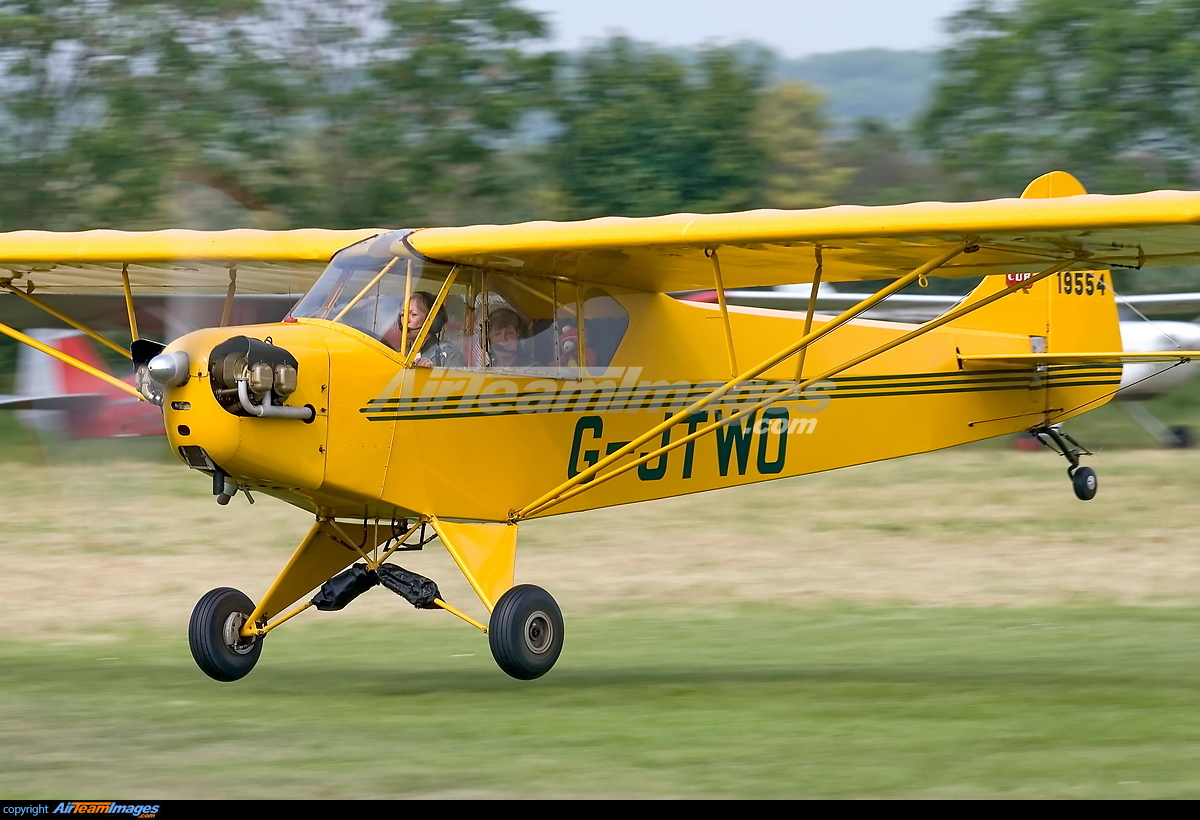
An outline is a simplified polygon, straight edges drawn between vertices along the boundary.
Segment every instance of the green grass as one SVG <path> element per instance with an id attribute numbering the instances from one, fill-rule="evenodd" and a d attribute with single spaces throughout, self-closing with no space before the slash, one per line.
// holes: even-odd
<path id="1" fill-rule="evenodd" d="M 184 620 L 203 590 L 228 583 L 259 595 L 309 523 L 275 501 L 216 507 L 204 479 L 173 462 L 161 439 L 64 442 L 41 440 L 0 417 L 0 457 L 11 473 L 0 556 L 6 587 L 0 609 L 0 798 L 371 797 L 1200 797 L 1200 566 L 1194 552 L 1200 463 L 1193 452 L 1134 451 L 1150 439 L 1111 406 L 1072 422 L 1069 430 L 1099 453 L 1101 496 L 1086 505 L 1071 498 L 1061 459 L 985 445 L 769 484 L 530 523 L 523 528 L 519 579 L 547 585 L 567 610 L 567 647 L 557 669 L 539 682 L 513 682 L 494 666 L 484 637 L 444 613 L 416 613 L 376 590 L 343 615 L 307 613 L 270 636 L 258 669 L 235 685 L 212 682 L 197 670 L 188 653 Z M 444 555 L 435 551 L 408 559 L 474 615 L 483 615 Z M 1200 424 L 1200 381 L 1156 403 L 1164 422 Z M 155 559 L 135 560 L 152 543 Z"/>
<path id="2" fill-rule="evenodd" d="M 332 615 L 271 637 L 257 670 L 238 684 L 215 684 L 196 671 L 179 634 L 126 635 L 113 644 L 52 646 L 9 640 L 0 642 L 0 740 L 7 751 L 0 769 L 0 794 L 7 798 L 112 796 L 337 798 L 394 796 L 589 797 L 1200 797 L 1200 723 L 1196 720 L 1200 610 L 1178 608 L 976 609 L 828 606 L 800 609 L 736 608 L 661 615 L 647 608 L 568 620 L 568 646 L 556 670 L 538 682 L 514 682 L 495 669 L 482 635 L 434 614 L 398 610 L 394 627 L 350 625 Z"/>

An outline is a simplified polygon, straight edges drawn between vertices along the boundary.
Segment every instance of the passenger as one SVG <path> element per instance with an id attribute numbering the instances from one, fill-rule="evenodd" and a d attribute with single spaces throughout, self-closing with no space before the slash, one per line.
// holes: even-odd
<path id="1" fill-rule="evenodd" d="M 417 357 L 414 362 L 414 366 L 430 368 L 435 367 L 456 368 L 465 367 L 465 361 L 458 345 L 442 339 L 441 334 L 447 322 L 446 308 L 442 305 L 435 316 Z M 411 345 L 416 341 L 435 301 L 435 297 L 430 292 L 416 291 L 410 297 L 406 314 L 407 320 L 407 342 Z M 385 340 L 397 350 L 401 347 L 402 335 L 398 325 L 385 335 Z"/>
<path id="2" fill-rule="evenodd" d="M 503 368 L 520 368 L 533 366 L 534 362 L 526 351 L 526 341 L 529 337 L 529 328 L 517 312 L 509 308 L 500 308 L 491 312 L 488 318 L 488 344 L 489 366 Z"/>

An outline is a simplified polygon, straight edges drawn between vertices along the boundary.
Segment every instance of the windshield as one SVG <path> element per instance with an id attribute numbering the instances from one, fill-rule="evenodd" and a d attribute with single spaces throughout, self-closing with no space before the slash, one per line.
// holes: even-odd
<path id="1" fill-rule="evenodd" d="M 316 318 L 340 322 L 356 328 L 397 349 L 404 324 L 401 319 L 405 293 L 426 293 L 432 282 L 439 286 L 449 273 L 449 266 L 426 262 L 407 255 L 397 256 L 393 253 L 395 240 L 406 235 L 407 231 L 388 233 L 363 241 L 338 252 L 322 275 L 291 313 L 293 317 Z"/>
<path id="2" fill-rule="evenodd" d="M 318 280 L 292 311 L 292 317 L 325 319 L 354 327 L 405 355 L 416 366 L 541 372 L 554 378 L 574 378 L 591 368 L 607 368 L 629 324 L 624 308 L 606 291 L 589 284 L 580 285 L 565 279 L 501 274 L 466 265 L 452 266 L 423 260 L 403 249 L 406 230 L 376 236 L 338 252 Z"/>

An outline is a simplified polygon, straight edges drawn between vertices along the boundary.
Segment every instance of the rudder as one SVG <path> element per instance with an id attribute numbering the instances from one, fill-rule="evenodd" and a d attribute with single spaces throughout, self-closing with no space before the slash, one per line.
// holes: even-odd
<path id="1" fill-rule="evenodd" d="M 1067 271 L 1055 274 L 967 315 L 949 326 L 959 328 L 1029 336 L 1029 347 L 1022 352 L 1055 354 L 1113 352 L 1122 350 L 1117 310 L 1110 271 Z M 1056 421 L 1076 414 L 1074 410 L 1093 409 L 1116 388 L 1112 384 L 1120 378 L 1120 366 L 1079 364 L 1054 366 L 1048 368 L 1047 413 Z M 1034 179 L 1021 195 L 1025 199 L 1076 196 L 1087 193 L 1081 183 L 1069 173 L 1055 171 Z M 967 296 L 962 305 L 969 305 L 1019 282 L 1022 274 L 990 275 Z"/>

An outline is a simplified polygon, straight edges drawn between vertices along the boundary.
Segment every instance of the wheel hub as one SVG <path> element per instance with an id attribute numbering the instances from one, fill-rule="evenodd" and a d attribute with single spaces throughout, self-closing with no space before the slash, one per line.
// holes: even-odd
<path id="1" fill-rule="evenodd" d="M 525 645 L 533 654 L 541 655 L 548 651 L 553 641 L 553 626 L 548 616 L 544 612 L 538 611 L 531 614 L 526 620 L 523 632 Z"/>
<path id="2" fill-rule="evenodd" d="M 253 649 L 256 639 L 252 637 L 248 639 L 241 636 L 241 631 L 248 618 L 245 613 L 235 612 L 228 616 L 223 626 L 223 640 L 228 647 L 237 654 L 244 655 L 248 653 Z"/>

